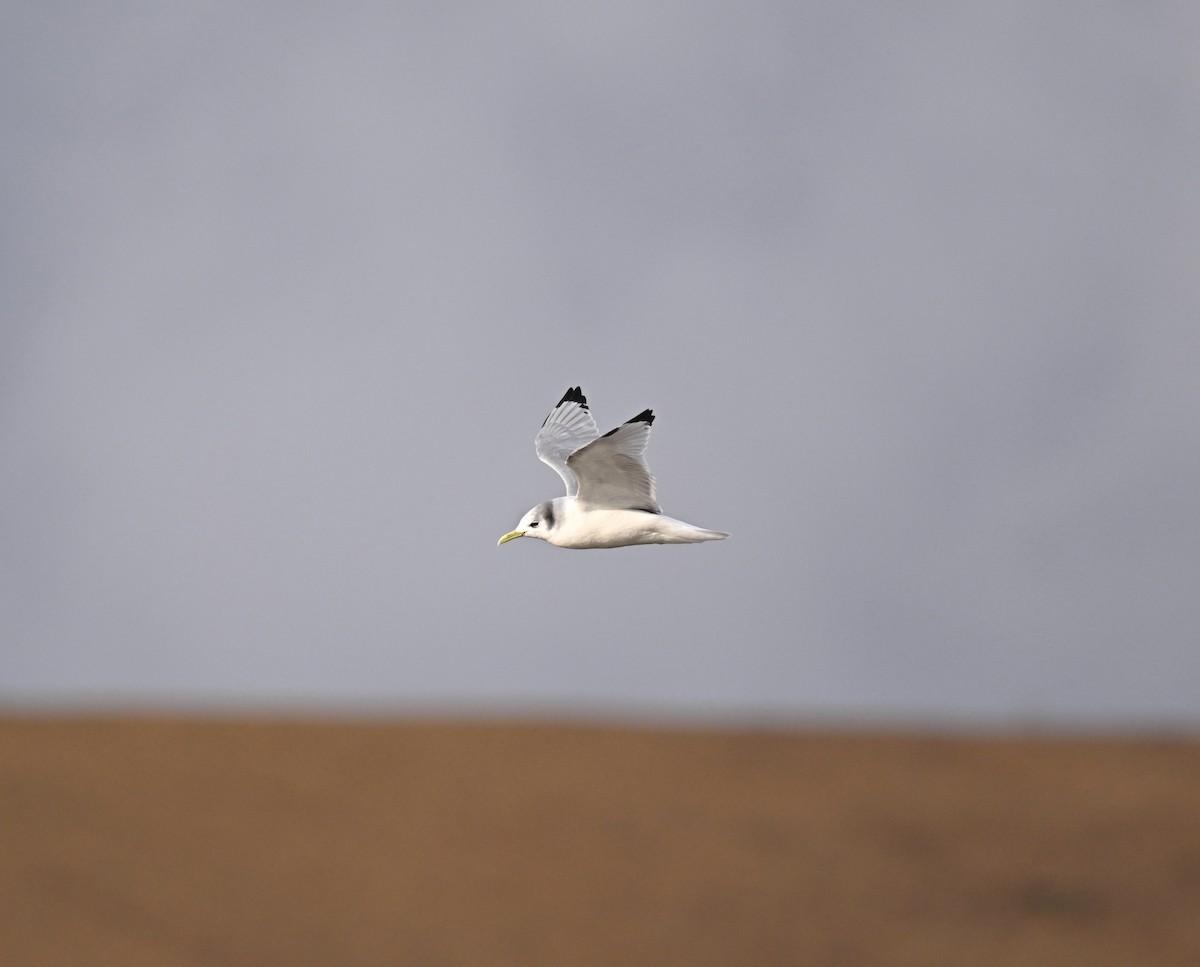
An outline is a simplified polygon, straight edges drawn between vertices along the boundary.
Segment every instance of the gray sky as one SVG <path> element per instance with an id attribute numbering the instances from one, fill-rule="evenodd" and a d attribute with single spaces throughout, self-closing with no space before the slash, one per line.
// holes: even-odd
<path id="1" fill-rule="evenodd" d="M 0 15 L 3 146 L 0 282 L 0 704 L 425 708 L 1083 723 L 1200 723 L 1200 17 L 1194 4 L 643 4 L 9 4 Z M 666 513 L 735 534 L 722 544 L 573 552 L 530 541 L 494 546 L 530 506 L 561 491 L 558 477 L 534 458 L 531 438 L 548 410 L 571 384 L 582 384 L 603 430 L 650 406 L 658 415 L 649 455 Z"/>

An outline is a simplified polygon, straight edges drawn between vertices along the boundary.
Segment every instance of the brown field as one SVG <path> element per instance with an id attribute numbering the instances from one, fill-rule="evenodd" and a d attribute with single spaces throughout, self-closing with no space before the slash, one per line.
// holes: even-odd
<path id="1" fill-rule="evenodd" d="M 1200 743 L 1165 739 L 966 738 L 902 734 L 656 730 L 546 725 L 18 718 L 0 718 L 0 963 L 22 967 L 221 965 L 690 965 L 1075 965 L 1200 965 Z"/>

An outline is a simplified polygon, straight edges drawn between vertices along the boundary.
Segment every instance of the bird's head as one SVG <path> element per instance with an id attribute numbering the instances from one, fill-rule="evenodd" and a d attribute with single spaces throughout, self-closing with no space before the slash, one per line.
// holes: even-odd
<path id="1" fill-rule="evenodd" d="M 533 508 L 525 514 L 515 529 L 504 535 L 498 541 L 499 546 L 509 541 L 521 537 L 529 537 L 547 540 L 549 532 L 553 529 L 556 520 L 553 501 L 546 501 Z"/>

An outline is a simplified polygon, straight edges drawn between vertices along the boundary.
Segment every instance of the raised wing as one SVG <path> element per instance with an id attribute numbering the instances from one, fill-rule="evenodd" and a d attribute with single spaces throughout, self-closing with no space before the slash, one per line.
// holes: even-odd
<path id="1" fill-rule="evenodd" d="M 607 433 L 570 455 L 567 461 L 568 467 L 578 478 L 578 502 L 589 507 L 642 510 L 654 513 L 662 511 L 655 497 L 655 483 L 643 456 L 655 416 L 648 408 L 619 427 Z"/>
<path id="2" fill-rule="evenodd" d="M 566 486 L 568 496 L 575 496 L 580 488 L 576 474 L 567 463 L 570 454 L 598 438 L 599 430 L 589 410 L 587 402 L 579 386 L 568 389 L 562 398 L 545 420 L 535 439 L 535 449 L 539 458 L 553 468 L 562 478 Z"/>

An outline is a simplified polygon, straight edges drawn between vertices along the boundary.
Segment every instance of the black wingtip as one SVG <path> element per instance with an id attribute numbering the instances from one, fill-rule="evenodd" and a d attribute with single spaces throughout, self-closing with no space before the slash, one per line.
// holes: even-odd
<path id="1" fill-rule="evenodd" d="M 650 409 L 646 409 L 631 419 L 626 421 L 625 425 L 636 423 L 646 423 L 648 426 L 653 424 L 655 417 L 653 413 Z M 622 427 L 616 427 L 601 436 L 607 437 L 616 433 Z"/>
<path id="2" fill-rule="evenodd" d="M 569 402 L 577 403 L 585 409 L 589 408 L 586 399 L 579 386 L 569 388 L 564 394 L 562 398 L 557 405 Z"/>
<path id="3" fill-rule="evenodd" d="M 556 411 L 558 407 L 568 402 L 575 403 L 585 410 L 589 409 L 586 399 L 579 386 L 568 388 L 561 399 L 543 421 L 543 427 L 548 421 L 551 415 Z"/>

